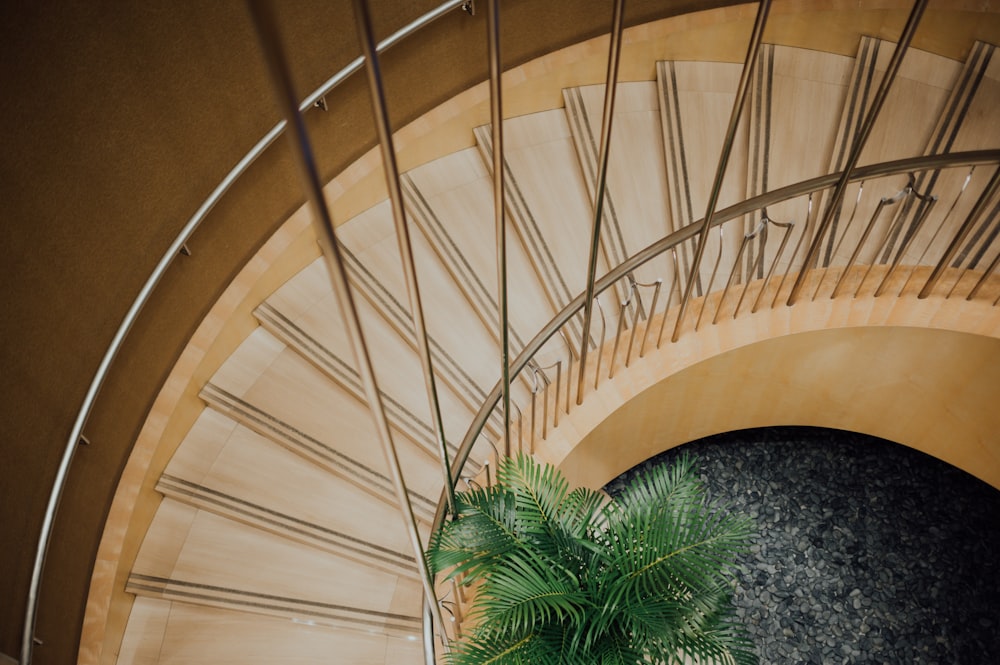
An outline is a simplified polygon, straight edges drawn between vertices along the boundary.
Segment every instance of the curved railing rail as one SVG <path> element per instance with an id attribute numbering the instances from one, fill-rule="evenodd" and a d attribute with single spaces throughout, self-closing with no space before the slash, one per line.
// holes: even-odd
<path id="1" fill-rule="evenodd" d="M 129 332 L 173 261 L 216 205 L 247 170 L 287 129 L 287 120 L 281 120 L 266 134 L 237 163 L 190 218 L 170 245 L 140 290 L 115 333 L 92 379 L 74 422 L 58 467 L 44 515 L 28 590 L 19 665 L 29 665 L 32 660 L 41 579 L 57 511 L 76 449 L 102 386 Z M 422 15 L 378 43 L 375 49 L 381 53 L 443 16 L 457 9 L 470 7 L 470 0 L 448 0 L 434 9 Z M 299 111 L 304 112 L 315 106 L 329 93 L 364 67 L 364 56 L 359 56 L 327 80 L 300 103 Z"/>
<path id="2" fill-rule="evenodd" d="M 918 256 L 917 263 L 932 270 L 928 283 L 948 267 L 960 268 L 959 281 L 970 266 L 956 263 L 956 247 L 979 221 L 987 206 L 1000 190 L 1000 149 L 914 157 L 855 168 L 847 179 L 848 184 L 869 182 L 884 178 L 928 171 L 995 166 L 992 178 L 981 187 L 978 199 L 970 208 L 967 195 L 968 176 L 958 192 L 942 192 L 953 197 L 946 214 L 940 218 L 934 239 L 939 235 L 956 209 L 969 209 L 936 263 L 925 263 L 930 245 Z M 713 228 L 732 222 L 742 222 L 750 214 L 763 213 L 763 219 L 773 223 L 764 211 L 808 196 L 801 232 L 783 272 L 777 276 L 775 268 L 788 241 L 788 223 L 774 223 L 783 229 L 779 250 L 770 257 L 772 263 L 765 279 L 755 278 L 740 261 L 736 261 L 728 279 L 720 282 L 729 286 L 735 281 L 747 283 L 755 279 L 761 282 L 761 294 L 773 277 L 781 279 L 773 300 L 776 304 L 786 276 L 798 277 L 806 261 L 797 258 L 815 239 L 816 224 L 813 218 L 813 200 L 837 185 L 844 172 L 835 172 L 777 189 L 743 201 L 716 212 L 710 224 Z M 594 282 L 594 296 L 604 292 L 625 276 L 661 254 L 675 250 L 684 243 L 696 240 L 704 221 L 699 220 L 653 243 L 629 258 Z M 559 333 L 584 306 L 587 293 L 581 293 L 552 318 L 524 347 L 510 367 L 511 377 L 518 377 L 552 337 Z M 498 381 L 473 419 L 452 463 L 453 483 L 458 483 L 473 448 L 480 439 L 484 426 L 499 404 L 503 387 Z M 882 264 L 888 269 L 878 290 L 882 290 L 908 248 L 908 243 L 899 246 L 894 259 L 886 254 L 880 262 L 878 256 L 899 220 L 897 216 L 889 226 L 882 225 L 872 263 Z M 972 300 L 1000 264 L 1000 251 L 995 240 L 985 253 L 997 252 L 965 297 Z M 858 257 L 855 249 L 849 262 L 839 263 L 834 260 L 820 267 L 823 279 L 830 268 L 848 270 Z M 441 527 L 446 515 L 446 500 L 442 496 L 432 527 L 432 533 Z M 661 332 L 671 308 L 669 296 L 662 311 Z M 718 293 L 702 295 L 702 307 Z M 760 232 L 759 220 L 745 239 Z M 921 225 L 928 215 L 920 210 L 917 222 Z M 870 265 L 856 288 L 860 289 L 870 271 Z M 850 226 L 845 224 L 840 241 L 850 233 Z M 651 307 L 646 320 L 648 325 L 656 314 Z M 941 295 L 951 297 L 956 290 L 953 286 Z M 929 292 L 925 284 L 919 297 L 925 297 Z M 725 298 L 718 303 L 714 324 Z M 755 271 L 759 258 L 748 263 Z M 870 232 L 857 244 L 863 247 Z M 897 186 L 891 182 L 883 185 L 890 189 Z M 871 225 L 877 224 L 874 212 Z M 617 347 L 618 340 L 607 342 Z M 425 636 L 431 628 L 425 624 Z M 668 294 L 676 289 L 672 283 Z M 560 403 L 557 393 L 553 402 Z M 992 305 L 1000 304 L 999 297 Z"/>

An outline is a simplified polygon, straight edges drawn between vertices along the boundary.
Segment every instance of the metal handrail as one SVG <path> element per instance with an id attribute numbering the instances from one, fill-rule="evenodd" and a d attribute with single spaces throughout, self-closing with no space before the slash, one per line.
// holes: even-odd
<path id="1" fill-rule="evenodd" d="M 989 164 L 998 168 L 980 198 L 980 203 L 991 198 L 1000 187 L 1000 150 L 977 150 L 957 153 L 926 155 L 855 167 L 847 176 L 841 171 L 819 176 L 770 191 L 714 212 L 711 222 L 712 227 L 783 202 L 808 195 L 811 203 L 812 195 L 836 185 L 844 178 L 845 184 L 916 171 L 975 166 Z M 704 220 L 698 220 L 656 241 L 627 259 L 593 283 L 595 297 L 644 264 L 668 251 L 675 251 L 677 246 L 698 236 L 703 230 Z M 581 293 L 566 305 L 525 345 L 510 367 L 512 376 L 519 375 L 553 336 L 562 332 L 564 327 L 583 307 L 590 290 Z M 501 397 L 502 380 L 491 391 L 474 417 L 452 463 L 453 483 L 457 483 L 484 426 Z M 443 493 L 431 526 L 432 532 L 441 528 L 446 514 L 446 501 Z M 967 297 L 971 299 L 982 286 L 986 278 L 1000 263 L 999 254 Z M 971 219 L 978 217 L 978 204 L 963 226 L 960 234 L 966 233 Z M 775 257 L 764 284 L 770 281 L 778 257 Z M 425 637 L 430 628 L 425 624 Z M 1000 296 L 993 305 L 1000 305 Z M 665 310 L 662 321 L 668 318 Z M 781 246 L 787 241 L 787 232 Z M 651 308 L 649 319 L 654 315 Z"/>
<path id="2" fill-rule="evenodd" d="M 990 164 L 1000 164 L 1000 149 L 919 156 L 856 167 L 850 175 L 849 182 L 866 180 L 916 171 Z M 838 171 L 782 187 L 740 202 L 715 212 L 711 226 L 716 226 L 750 213 L 782 202 L 830 188 L 839 181 L 843 173 Z M 701 230 L 703 220 L 698 220 L 654 242 L 627 259 L 594 282 L 595 293 L 600 293 L 612 286 L 616 281 L 658 256 L 697 236 Z M 546 343 L 582 308 L 586 294 L 580 293 L 552 318 L 525 346 L 511 365 L 511 373 L 516 374 L 521 372 Z M 472 447 L 500 397 L 500 387 L 495 385 L 472 421 L 452 463 L 453 482 L 457 482 L 471 452 Z M 440 504 L 431 528 L 440 528 L 444 515 Z"/>
<path id="3" fill-rule="evenodd" d="M 73 425 L 58 467 L 42 523 L 28 591 L 19 664 L 30 665 L 32 658 L 41 578 L 57 512 L 76 450 L 101 388 L 128 334 L 168 269 L 199 226 L 232 186 L 285 131 L 287 124 L 283 119 L 261 138 L 237 163 L 216 187 L 182 228 L 141 288 L 111 340 L 88 388 Z M 377 45 L 377 52 L 383 52 L 451 11 L 462 8 L 470 0 L 448 0 L 391 34 Z M 364 57 L 358 57 L 330 78 L 308 96 L 298 107 L 304 113 L 364 66 Z"/>

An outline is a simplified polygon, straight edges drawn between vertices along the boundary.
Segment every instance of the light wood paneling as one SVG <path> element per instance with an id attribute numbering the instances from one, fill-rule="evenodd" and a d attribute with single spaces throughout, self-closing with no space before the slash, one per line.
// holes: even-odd
<path id="1" fill-rule="evenodd" d="M 154 663 L 175 663 L 212 665 L 258 663 L 262 665 L 277 662 L 295 664 L 335 661 L 355 665 L 380 665 L 384 663 L 417 663 L 423 655 L 416 635 L 393 637 L 340 630 L 327 626 L 311 624 L 307 620 L 293 621 L 214 608 L 193 606 L 161 600 L 142 598 L 137 601 L 119 661 L 123 665 L 146 665 Z"/>
<path id="2" fill-rule="evenodd" d="M 869 433 L 923 450 L 1000 488 L 1000 455 L 995 434 L 1000 428 L 1000 413 L 992 406 L 1000 397 L 1000 310 L 984 301 L 922 299 L 855 298 L 822 299 L 769 309 L 707 327 L 647 356 L 646 360 L 608 380 L 559 426 L 539 454 L 560 466 L 574 483 L 597 487 L 656 452 L 708 435 L 742 428 L 781 424 L 817 425 Z"/>

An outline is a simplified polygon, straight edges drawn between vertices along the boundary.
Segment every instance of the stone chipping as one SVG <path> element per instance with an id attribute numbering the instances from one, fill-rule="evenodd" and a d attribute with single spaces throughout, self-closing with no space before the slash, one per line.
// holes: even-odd
<path id="1" fill-rule="evenodd" d="M 1000 492 L 968 474 L 913 449 L 861 434 L 812 428 L 767 428 L 719 435 L 672 449 L 630 470 L 605 487 L 612 494 L 643 468 L 669 462 L 684 451 L 691 454 L 711 499 L 753 519 L 757 529 L 748 553 L 739 560 L 733 599 L 736 613 L 756 647 L 762 663 L 812 663 L 823 665 L 862 663 L 981 665 L 1000 663 Z"/>

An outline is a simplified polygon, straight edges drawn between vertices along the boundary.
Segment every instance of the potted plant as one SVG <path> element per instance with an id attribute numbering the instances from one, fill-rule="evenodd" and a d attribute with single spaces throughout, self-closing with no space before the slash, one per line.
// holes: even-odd
<path id="1" fill-rule="evenodd" d="M 687 456 L 670 466 L 660 466 L 638 477 L 615 499 L 584 487 L 571 490 L 559 470 L 522 455 L 501 461 L 495 485 L 457 494 L 457 516 L 432 536 L 427 557 L 431 570 L 475 587 L 475 596 L 463 634 L 453 641 L 444 661 L 452 665 L 578 665 L 680 663 L 690 658 L 700 663 L 756 664 L 757 656 L 731 612 L 731 574 L 736 555 L 747 546 L 751 524 L 710 504 Z"/>

